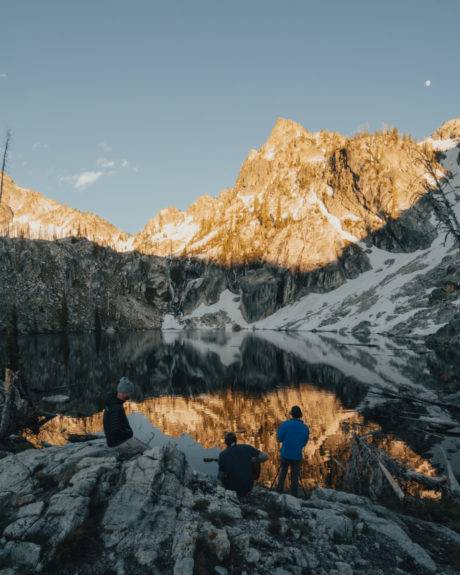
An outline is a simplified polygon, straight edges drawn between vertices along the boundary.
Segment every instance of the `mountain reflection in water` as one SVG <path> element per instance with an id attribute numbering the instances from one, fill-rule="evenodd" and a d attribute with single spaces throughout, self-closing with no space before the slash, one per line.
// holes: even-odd
<path id="1" fill-rule="evenodd" d="M 222 332 L 143 332 L 102 337 L 97 343 L 93 335 L 70 335 L 64 346 L 59 336 L 42 336 L 21 339 L 20 346 L 23 377 L 38 399 L 56 393 L 68 395 L 70 399 L 60 409 L 60 414 L 44 425 L 37 436 L 27 436 L 36 445 L 65 443 L 70 434 L 96 433 L 102 431 L 102 410 L 104 397 L 122 375 L 127 375 L 137 386 L 135 401 L 126 404 L 135 434 L 146 441 L 150 439 L 154 426 L 156 435 L 150 444 L 160 445 L 173 439 L 185 452 L 194 468 L 214 475 L 218 466 L 202 463 L 203 456 L 216 456 L 221 447 L 224 431 L 236 430 L 240 442 L 247 442 L 268 453 L 271 460 L 263 465 L 261 482 L 270 484 L 278 468 L 277 426 L 286 418 L 292 405 L 300 405 L 311 430 L 311 439 L 305 451 L 303 482 L 305 487 L 336 485 L 340 482 L 353 433 L 378 429 L 377 424 L 364 420 L 358 410 L 366 399 L 369 384 L 400 382 L 415 386 L 408 374 L 416 374 L 415 366 L 421 369 L 419 356 L 410 350 L 395 352 L 394 344 L 380 339 L 376 348 L 361 347 L 358 341 L 346 346 L 338 337 L 310 334 L 303 336 L 268 331 L 257 335 L 243 332 L 229 334 Z M 386 448 L 413 468 L 432 474 L 431 466 L 402 441 L 392 437 L 386 440 Z"/>

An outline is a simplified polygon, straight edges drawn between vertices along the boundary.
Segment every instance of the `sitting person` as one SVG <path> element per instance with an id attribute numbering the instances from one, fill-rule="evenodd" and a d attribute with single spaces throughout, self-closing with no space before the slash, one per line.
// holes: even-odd
<path id="1" fill-rule="evenodd" d="M 238 446 L 236 434 L 232 432 L 227 432 L 224 437 L 224 441 L 227 447 L 220 453 L 218 461 L 219 469 L 219 478 L 225 488 L 236 492 L 238 496 L 246 496 L 251 492 L 254 482 L 254 466 L 267 460 L 268 456 L 264 453 L 249 445 L 242 444 Z"/>
<path id="2" fill-rule="evenodd" d="M 280 425 L 277 434 L 278 439 L 282 444 L 280 453 L 281 459 L 279 478 L 277 490 L 283 493 L 285 480 L 290 467 L 291 469 L 291 494 L 297 497 L 300 473 L 300 469 L 302 458 L 302 452 L 309 439 L 309 428 L 302 420 L 302 412 L 299 406 L 293 406 L 291 410 L 291 418 Z"/>
<path id="3" fill-rule="evenodd" d="M 116 393 L 110 393 L 106 398 L 103 415 L 103 427 L 108 447 L 114 447 L 124 455 L 129 456 L 142 452 L 149 446 L 133 437 L 133 431 L 130 425 L 124 409 L 124 402 L 130 398 L 134 392 L 134 386 L 130 380 L 126 377 L 122 377 L 118 384 Z"/>

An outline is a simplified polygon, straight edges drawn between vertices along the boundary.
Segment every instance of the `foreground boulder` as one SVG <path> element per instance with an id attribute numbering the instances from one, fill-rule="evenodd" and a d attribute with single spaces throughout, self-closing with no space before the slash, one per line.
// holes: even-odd
<path id="1" fill-rule="evenodd" d="M 190 469 L 183 454 L 173 447 L 155 448 L 128 460 L 119 459 L 118 453 L 99 440 L 26 452 L 0 459 L 0 574 L 39 572 L 45 573 L 160 574 L 186 575 L 214 573 L 227 574 L 331 574 L 456 573 L 460 536 L 447 528 L 391 512 L 370 502 L 367 498 L 325 489 L 316 489 L 307 501 L 257 488 L 250 497 L 239 500 L 236 495 Z"/>

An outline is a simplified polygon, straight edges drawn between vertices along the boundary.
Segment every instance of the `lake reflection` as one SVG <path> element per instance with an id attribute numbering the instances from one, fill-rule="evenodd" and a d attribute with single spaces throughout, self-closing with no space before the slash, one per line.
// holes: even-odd
<path id="1" fill-rule="evenodd" d="M 43 426 L 39 435 L 28 437 L 36 445 L 65 443 L 70 434 L 94 433 L 102 431 L 102 408 L 105 395 L 112 389 L 121 375 L 127 375 L 137 385 L 136 400 L 126 405 L 136 435 L 147 442 L 155 431 L 151 445 L 160 445 L 173 440 L 184 450 L 193 467 L 206 473 L 215 474 L 217 465 L 203 463 L 203 457 L 215 456 L 222 447 L 222 438 L 225 431 L 236 430 L 240 441 L 252 444 L 270 454 L 270 461 L 263 466 L 261 481 L 270 484 L 278 467 L 277 426 L 286 418 L 292 405 L 300 405 L 311 430 L 311 438 L 306 450 L 303 477 L 304 486 L 337 485 L 340 481 L 353 432 L 379 428 L 373 421 L 365 421 L 360 412 L 367 399 L 369 384 L 377 383 L 391 386 L 393 380 L 411 386 L 415 385 L 408 376 L 410 365 L 420 364 L 419 356 L 410 350 L 395 353 L 394 344 L 381 339 L 372 348 L 364 347 L 357 341 L 344 341 L 336 337 L 310 334 L 306 337 L 275 332 L 250 333 L 198 332 L 144 332 L 103 337 L 98 343 L 92 334 L 70 336 L 64 347 L 59 336 L 42 336 L 22 339 L 20 343 L 23 376 L 38 401 L 42 397 L 57 393 L 69 396 L 69 401 L 60 407 L 60 414 Z M 411 461 L 411 466 L 430 473 L 432 467 L 402 442 L 391 439 L 389 446 L 399 458 Z"/>

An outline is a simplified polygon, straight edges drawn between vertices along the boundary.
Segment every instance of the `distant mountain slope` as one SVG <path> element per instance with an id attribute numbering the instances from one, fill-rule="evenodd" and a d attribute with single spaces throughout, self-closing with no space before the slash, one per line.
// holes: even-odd
<path id="1" fill-rule="evenodd" d="M 410 333 L 414 335 L 428 335 L 449 321 L 460 307 L 460 260 L 459 245 L 455 246 L 452 238 L 439 233 L 428 248 L 402 254 L 391 254 L 374 246 L 366 250 L 371 269 L 327 294 L 310 294 L 255 325 L 262 329 L 320 329 L 349 330 L 358 327 L 374 332 L 397 333 Z M 460 220 L 460 120 L 445 123 L 433 136 L 432 142 L 435 147 L 444 150 L 441 162 L 449 179 L 448 196 Z"/>
<path id="2" fill-rule="evenodd" d="M 89 212 L 82 212 L 59 203 L 44 196 L 38 192 L 17 186 L 11 178 L 5 174 L 4 189 L 2 201 L 0 205 L 0 235 L 4 236 L 51 240 L 69 237 L 84 237 L 101 245 L 108 246 L 121 251 L 125 251 L 131 248 L 131 241 L 129 235 L 121 231 L 104 219 Z"/>
<path id="3" fill-rule="evenodd" d="M 449 182 L 450 201 L 459 207 L 460 119 L 447 122 L 420 144 L 392 129 L 373 134 L 361 133 L 348 138 L 333 132 L 310 133 L 295 122 L 279 119 L 266 143 L 258 150 L 252 150 L 241 168 L 234 188 L 225 190 L 217 197 L 202 196 L 184 212 L 169 207 L 150 220 L 138 235 L 127 235 L 99 216 L 66 207 L 33 191 L 20 188 L 7 176 L 0 211 L 0 237 L 2 260 L 0 264 L 0 330 L 14 304 L 18 308 L 20 329 L 54 331 L 59 328 L 57 309 L 67 297 L 72 329 L 89 329 L 97 309 L 103 311 L 103 327 L 155 327 L 162 324 L 164 328 L 237 326 L 264 329 L 306 329 L 370 331 L 423 335 L 433 332 L 457 310 L 460 276 L 459 253 L 437 228 L 442 212 L 433 203 L 439 182 Z M 90 239 L 94 247 L 81 242 L 61 240 L 70 236 Z M 129 262 L 119 252 L 133 252 Z M 30 257 L 41 266 L 30 269 Z"/>
<path id="4" fill-rule="evenodd" d="M 337 186 L 334 195 L 322 195 L 317 212 L 311 210 L 312 185 L 321 186 L 326 172 L 322 171 L 322 178 L 310 180 L 302 207 L 311 206 L 303 222 L 310 252 L 302 260 L 307 269 L 318 268 L 329 274 L 329 285 L 314 272 L 315 278 L 309 285 L 297 291 L 290 299 L 271 309 L 274 313 L 263 314 L 252 325 L 257 329 L 348 331 L 400 334 L 427 335 L 448 322 L 459 306 L 460 266 L 459 248 L 453 245 L 453 238 L 436 231 L 440 224 L 434 213 L 428 190 L 437 184 L 430 173 L 423 172 L 422 165 L 429 158 L 430 170 L 444 186 L 460 220 L 460 119 L 446 122 L 431 138 L 417 144 L 394 133 L 357 137 L 344 144 L 345 148 L 359 144 L 358 150 L 368 159 L 361 164 L 361 172 L 354 171 L 352 193 L 348 194 L 347 186 Z M 218 300 L 205 304 L 178 318 L 167 317 L 163 326 L 174 328 L 185 326 L 215 326 L 217 317 L 226 321 L 248 327 L 248 307 L 243 290 L 241 304 L 230 293 L 222 292 Z M 345 231 L 338 214 L 344 204 L 353 216 Z M 335 255 L 335 261 L 341 261 L 342 270 L 330 271 L 327 265 Z M 366 187 L 367 168 L 369 161 L 376 179 Z M 376 160 L 368 160 L 370 145 L 378 150 Z M 334 174 L 338 182 L 344 176 L 339 168 Z M 300 241 L 299 254 L 305 253 L 303 245 Z M 293 237 L 288 235 L 286 239 L 287 245 Z M 323 260 L 314 265 L 315 258 Z M 386 162 L 393 166 L 393 174 Z M 377 143 L 368 143 L 374 137 Z"/>
<path id="5" fill-rule="evenodd" d="M 195 257 L 223 265 L 237 265 L 260 261 L 290 269 L 308 271 L 337 260 L 346 248 L 385 226 L 390 219 L 396 219 L 426 193 L 428 186 L 426 170 L 419 158 L 420 146 L 408 136 L 400 135 L 395 129 L 372 134 L 361 133 L 348 138 L 334 132 L 310 132 L 291 120 L 279 119 L 266 143 L 258 150 L 252 150 L 243 164 L 234 187 L 223 191 L 218 197 L 202 196 L 184 212 L 172 207 L 163 210 L 147 223 L 141 232 L 133 236 L 124 233 L 102 218 L 88 212 L 84 213 L 49 199 L 37 192 L 19 187 L 6 175 L 4 196 L 0 205 L 0 229 L 2 235 L 49 240 L 72 236 L 83 237 L 119 251 L 134 249 L 144 254 L 181 257 Z M 460 136 L 460 120 L 451 120 L 436 131 L 432 138 L 425 141 L 425 149 L 434 170 L 442 171 L 433 152 L 440 144 L 444 147 Z"/>

